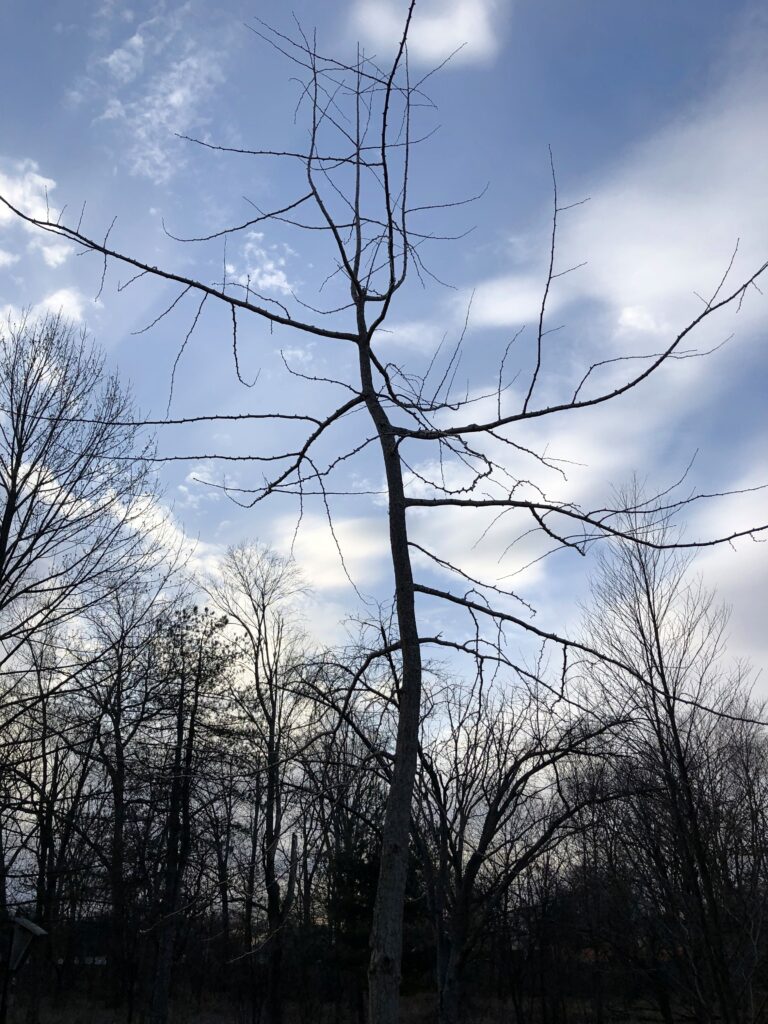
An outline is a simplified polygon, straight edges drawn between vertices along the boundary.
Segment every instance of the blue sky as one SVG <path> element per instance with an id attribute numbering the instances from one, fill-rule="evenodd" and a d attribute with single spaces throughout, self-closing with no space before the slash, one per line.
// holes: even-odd
<path id="1" fill-rule="evenodd" d="M 546 354 L 547 384 L 554 389 L 597 357 L 656 350 L 702 308 L 696 294 L 714 290 L 739 239 L 734 285 L 768 257 L 768 17 L 762 4 L 715 0 L 635 4 L 562 0 L 421 0 L 409 51 L 414 66 L 426 68 L 463 43 L 463 49 L 429 85 L 437 111 L 423 111 L 424 128 L 441 128 L 418 152 L 413 184 L 423 202 L 453 200 L 489 188 L 476 204 L 432 218 L 433 229 L 474 230 L 460 242 L 432 244 L 429 267 L 454 287 L 406 288 L 383 340 L 387 356 L 420 369 L 444 334 L 455 338 L 473 298 L 462 372 L 471 391 L 494 381 L 499 355 L 512 333 L 535 320 L 546 268 L 551 195 L 547 146 L 553 150 L 563 202 L 591 199 L 563 218 L 557 266 L 587 264 L 558 283 L 549 311 L 559 330 Z M 115 215 L 114 245 L 153 264 L 209 279 L 250 274 L 263 293 L 290 303 L 295 293 L 312 303 L 328 266 L 328 253 L 316 239 L 276 224 L 223 245 L 181 246 L 164 234 L 203 235 L 249 216 L 248 200 L 277 208 L 290 198 L 295 179 L 275 162 L 208 153 L 175 137 L 178 132 L 230 146 L 291 148 L 304 138 L 291 67 L 247 28 L 257 17 L 290 32 L 291 13 L 277 3 L 120 3 L 115 0 L 63 0 L 42 5 L 7 3 L 0 7 L 0 91 L 4 126 L 0 141 L 0 190 L 30 211 L 64 207 L 73 222 L 85 201 L 84 229 L 101 238 Z M 673 364 L 635 394 L 608 409 L 527 428 L 522 440 L 569 462 L 566 480 L 541 480 L 556 496 L 600 505 L 634 473 L 662 488 L 677 478 L 697 451 L 691 481 L 707 489 L 751 488 L 768 481 L 766 300 L 754 291 L 740 309 L 711 320 L 694 341 L 703 350 L 735 336 L 710 358 Z M 132 385 L 142 411 L 164 416 L 174 361 L 198 305 L 190 296 L 153 330 L 138 334 L 174 299 L 174 291 L 154 283 L 116 290 L 125 273 L 113 268 L 98 301 L 100 265 L 58 240 L 33 234 L 0 211 L 0 310 L 60 309 L 84 323 Z M 225 311 L 207 309 L 178 363 L 171 413 L 325 409 L 333 392 L 287 375 L 280 352 L 294 368 L 322 376 L 351 370 L 349 352 L 252 323 L 241 324 L 242 375 L 260 374 L 252 390 L 236 383 Z M 540 550 L 504 526 L 479 543 L 485 520 L 442 512 L 414 518 L 416 537 L 440 538 L 440 553 L 491 579 L 515 577 L 524 596 L 537 606 L 540 626 L 573 627 L 586 564 L 569 551 L 519 572 Z M 161 467 L 169 518 L 197 542 L 195 560 L 210 567 L 224 546 L 248 535 L 288 550 L 297 509 L 282 497 L 246 512 L 204 481 L 252 484 L 253 468 L 192 459 Z M 747 541 L 700 557 L 699 570 L 733 607 L 732 650 L 768 667 L 765 609 L 766 550 Z M 321 49 L 350 56 L 358 38 L 368 52 L 387 53 L 405 11 L 402 0 L 295 3 L 298 21 L 318 30 Z M 314 588 L 310 618 L 318 635 L 329 638 L 358 601 L 345 578 L 320 507 L 308 507 L 293 550 Z M 367 494 L 333 501 L 337 532 L 352 576 L 362 594 L 385 600 L 388 593 L 386 529 L 381 496 Z M 245 429 L 165 430 L 160 440 L 162 454 L 275 452 L 290 436 Z M 766 494 L 758 491 L 697 509 L 688 519 L 688 537 L 726 532 L 768 520 Z M 366 452 L 340 475 L 339 486 L 381 490 L 381 470 Z"/>

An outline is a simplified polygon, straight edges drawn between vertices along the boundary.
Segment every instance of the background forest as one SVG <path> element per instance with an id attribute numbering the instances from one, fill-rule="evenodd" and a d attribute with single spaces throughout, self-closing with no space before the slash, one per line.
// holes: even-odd
<path id="1" fill-rule="evenodd" d="M 0 898 L 4 914 L 21 914 L 46 928 L 6 993 L 13 1019 L 319 1021 L 364 1021 L 368 937 L 379 867 L 384 809 L 391 780 L 401 674 L 396 648 L 384 659 L 375 654 L 392 629 L 391 617 L 350 623 L 350 643 L 326 649 L 309 640 L 298 599 L 306 589 L 296 564 L 253 541 L 230 548 L 215 574 L 195 579 L 173 553 L 161 526 L 146 530 L 152 500 L 128 400 L 90 345 L 64 320 L 26 321 L 2 335 L 6 507 L 2 570 L 2 773 L 0 777 Z M 665 511 L 633 493 L 623 503 L 638 509 L 622 530 L 654 544 L 616 539 L 600 558 L 569 678 L 543 663 L 513 671 L 499 659 L 478 659 L 476 673 L 464 678 L 438 657 L 425 664 L 407 876 L 402 990 L 405 1019 L 551 1021 L 642 1019 L 759 1021 L 767 982 L 768 744 L 763 708 L 752 701 L 750 672 L 724 657 L 725 614 L 696 578 Z"/>

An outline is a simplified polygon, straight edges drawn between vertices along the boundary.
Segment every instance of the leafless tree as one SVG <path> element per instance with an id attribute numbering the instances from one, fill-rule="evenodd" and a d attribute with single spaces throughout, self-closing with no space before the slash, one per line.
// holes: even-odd
<path id="1" fill-rule="evenodd" d="M 291 789 L 288 780 L 312 719 L 300 695 L 297 676 L 303 671 L 302 638 L 296 622 L 291 622 L 289 602 L 301 589 L 301 580 L 295 564 L 258 545 L 243 544 L 228 551 L 217 575 L 209 578 L 206 587 L 217 608 L 225 614 L 241 645 L 241 675 L 233 681 L 232 700 L 247 724 L 245 732 L 249 753 L 258 770 L 263 768 L 262 809 L 264 828 L 261 863 L 266 894 L 267 935 L 263 945 L 267 966 L 264 1012 L 267 1024 L 280 1024 L 282 1019 L 281 968 L 284 930 L 295 899 L 298 865 L 298 826 L 289 819 Z M 290 850 L 280 850 L 289 833 Z"/>
<path id="2" fill-rule="evenodd" d="M 165 804 L 153 919 L 147 931 L 152 949 L 152 968 L 143 1016 L 145 1024 L 167 1024 L 174 953 L 182 915 L 185 875 L 193 845 L 199 774 L 205 757 L 210 755 L 205 742 L 207 720 L 231 659 L 228 645 L 222 635 L 224 620 L 210 612 L 186 609 L 170 617 L 159 636 L 160 654 L 159 673 L 165 684 L 166 731 L 155 739 L 160 761 L 152 784 Z"/>
<path id="3" fill-rule="evenodd" d="M 85 336 L 58 315 L 37 320 L 27 317 L 0 327 L 0 665 L 7 665 L 28 638 L 91 606 L 117 583 L 138 574 L 158 549 L 151 532 L 155 488 L 149 466 L 141 457 L 150 450 L 138 427 L 124 421 L 133 419 L 132 401 L 116 377 L 107 375 L 102 358 Z"/>
<path id="4" fill-rule="evenodd" d="M 133 999 L 135 980 L 136 915 L 132 906 L 128 864 L 130 857 L 131 784 L 135 776 L 134 747 L 163 714 L 167 682 L 157 670 L 158 649 L 164 621 L 172 614 L 175 595 L 169 586 L 168 574 L 159 573 L 115 589 L 86 615 L 90 634 L 88 665 L 80 677 L 81 715 L 92 723 L 95 740 L 92 755 L 103 774 L 103 788 L 109 798 L 104 830 L 94 831 L 94 822 L 87 822 L 87 837 L 106 876 L 110 908 L 109 966 L 112 1002 L 117 1006 Z"/>
<path id="5" fill-rule="evenodd" d="M 436 940 L 440 1024 L 455 1024 L 464 1019 L 463 982 L 469 956 L 486 933 L 498 906 L 519 877 L 539 858 L 564 841 L 585 803 L 592 804 L 592 794 L 575 794 L 569 780 L 575 761 L 600 754 L 600 738 L 616 723 L 576 712 L 569 701 L 528 685 L 496 685 L 479 677 L 471 687 L 449 686 L 432 706 L 421 743 L 414 818 L 415 844 L 420 856 Z"/>
<path id="6" fill-rule="evenodd" d="M 760 961 L 765 904 L 764 859 L 765 823 L 760 796 L 765 786 L 763 710 L 749 700 L 749 671 L 739 664 L 729 673 L 723 665 L 727 613 L 692 575 L 691 559 L 672 548 L 675 529 L 664 514 L 651 509 L 624 518 L 625 531 L 651 543 L 636 544 L 623 540 L 601 557 L 588 619 L 588 642 L 633 671 L 593 659 L 586 663 L 600 708 L 622 715 L 626 724 L 619 733 L 615 774 L 627 796 L 598 825 L 598 832 L 610 827 L 643 894 L 637 906 L 649 905 L 652 929 L 662 938 L 655 955 L 679 958 L 691 1002 L 700 1021 L 709 1021 L 716 1012 L 721 1020 L 737 1024 L 754 1019 L 754 976 Z M 632 492 L 625 503 L 639 505 L 637 491 Z"/>
<path id="7" fill-rule="evenodd" d="M 276 148 L 231 149 L 205 140 L 190 140 L 206 149 L 280 161 L 297 171 L 303 184 L 275 210 L 252 209 L 243 222 L 185 240 L 214 245 L 267 223 L 310 233 L 328 242 L 328 278 L 345 292 L 336 304 L 320 310 L 321 297 L 291 298 L 288 304 L 256 294 L 251 281 L 208 281 L 154 265 L 148 257 L 128 254 L 110 242 L 111 230 L 97 235 L 58 216 L 34 217 L 2 200 L 20 218 L 102 257 L 104 274 L 116 262 L 136 279 L 153 278 L 175 288 L 167 313 L 190 294 L 198 304 L 190 332 L 207 306 L 221 303 L 230 315 L 235 372 L 241 381 L 239 328 L 245 316 L 353 355 L 354 370 L 346 378 L 311 378 L 337 395 L 326 413 L 311 416 L 289 405 L 278 411 L 229 417 L 268 427 L 307 428 L 297 442 L 278 454 L 266 448 L 242 457 L 274 468 L 264 481 L 251 488 L 226 488 L 232 497 L 250 506 L 274 494 L 293 494 L 302 505 L 314 496 L 329 510 L 334 476 L 365 448 L 377 447 L 385 484 L 397 637 L 380 655 L 397 657 L 401 671 L 394 750 L 371 938 L 369 1002 L 371 1024 L 394 1024 L 398 1019 L 403 904 L 407 874 L 411 805 L 418 756 L 423 646 L 430 645 L 517 665 L 504 644 L 506 630 L 519 631 L 562 653 L 564 676 L 572 654 L 585 653 L 584 644 L 532 624 L 529 607 L 499 581 L 482 580 L 415 541 L 408 523 L 414 512 L 450 508 L 485 518 L 493 516 L 540 532 L 554 546 L 580 555 L 596 539 L 623 535 L 612 506 L 590 509 L 550 497 L 530 477 L 537 469 L 554 467 L 544 445 L 533 449 L 521 438 L 525 423 L 553 421 L 615 401 L 644 384 L 685 353 L 695 328 L 726 306 L 739 304 L 766 266 L 728 290 L 727 273 L 693 320 L 682 326 L 654 354 L 632 354 L 625 378 L 616 378 L 616 359 L 599 385 L 605 362 L 585 364 L 568 384 L 543 383 L 550 364 L 548 302 L 563 272 L 556 262 L 556 232 L 566 208 L 555 183 L 551 245 L 538 318 L 528 348 L 508 346 L 481 397 L 455 386 L 463 333 L 452 352 L 437 352 L 426 371 L 390 362 L 385 352 L 387 322 L 409 275 L 431 280 L 425 254 L 429 243 L 448 233 L 422 219 L 458 204 L 413 195 L 412 161 L 429 135 L 413 122 L 426 104 L 426 76 L 414 77 L 408 61 L 408 36 L 416 3 L 411 0 L 394 58 L 386 68 L 361 53 L 349 61 L 321 53 L 314 38 L 299 29 L 293 38 L 258 23 L 256 33 L 287 56 L 303 77 L 298 103 L 308 122 L 306 145 L 295 150 Z M 426 597 L 468 617 L 468 638 L 449 639 L 420 628 L 416 602 Z M 454 581 L 438 587 L 415 577 L 413 553 Z M 701 540 L 708 543 L 756 534 L 759 525 Z M 516 391 L 510 389 L 514 354 L 519 359 Z M 647 537 L 632 543 L 653 544 Z"/>

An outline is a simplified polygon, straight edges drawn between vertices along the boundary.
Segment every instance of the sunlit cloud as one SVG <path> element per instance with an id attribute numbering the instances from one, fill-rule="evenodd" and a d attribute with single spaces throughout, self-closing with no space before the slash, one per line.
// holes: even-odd
<path id="1" fill-rule="evenodd" d="M 59 212 L 48 202 L 50 194 L 56 187 L 56 181 L 41 174 L 37 163 L 33 160 L 25 159 L 6 165 L 7 170 L 0 170 L 0 192 L 14 207 L 35 218 L 55 217 Z M 16 222 L 15 214 L 4 204 L 0 204 L 0 225 L 4 226 Z"/>
<path id="2" fill-rule="evenodd" d="M 292 517 L 279 518 L 273 525 L 275 547 L 284 554 L 292 554 L 313 590 L 322 591 L 349 587 L 350 578 L 359 588 L 370 587 L 380 580 L 385 568 L 385 558 L 388 551 L 388 537 L 379 520 L 361 517 L 339 517 L 333 520 L 333 533 L 326 517 L 315 514 L 306 514 L 303 518 L 296 533 L 296 519 Z"/>
<path id="3" fill-rule="evenodd" d="M 177 136 L 189 132 L 197 122 L 201 105 L 222 77 L 219 61 L 211 54 L 201 50 L 175 60 L 152 76 L 138 97 L 130 99 L 111 98 L 101 116 L 101 120 L 114 122 L 125 131 L 127 143 L 122 156 L 133 174 L 146 177 L 158 184 L 166 184 L 184 162 Z"/>
<path id="4" fill-rule="evenodd" d="M 616 341 L 625 344 L 627 333 L 656 334 L 678 330 L 701 311 L 725 274 L 738 242 L 738 250 L 722 295 L 763 264 L 768 233 L 768 198 L 764 184 L 768 176 L 768 141 L 753 126 L 768 121 L 768 77 L 754 69 L 730 82 L 710 98 L 632 149 L 597 181 L 583 187 L 591 201 L 561 214 L 559 240 L 555 256 L 555 273 L 585 264 L 553 282 L 547 309 L 560 320 L 582 302 L 597 303 L 612 319 Z M 511 327 L 536 321 L 544 287 L 549 229 L 542 218 L 539 249 L 543 265 L 538 275 L 514 271 L 475 284 L 471 321 L 478 327 Z M 763 315 L 755 294 L 746 297 L 741 317 L 742 325 Z M 571 183 L 561 181 L 562 204 L 582 198 Z"/>
<path id="5" fill-rule="evenodd" d="M 498 0 L 428 0 L 423 4 L 417 4 L 409 34 L 408 52 L 410 57 L 421 63 L 436 64 L 458 50 L 453 60 L 455 64 L 488 61 L 496 55 L 501 43 L 500 22 L 508 4 Z M 403 33 L 406 5 L 392 0 L 356 0 L 351 9 L 351 28 L 357 36 L 378 50 L 390 50 L 398 45 Z"/>

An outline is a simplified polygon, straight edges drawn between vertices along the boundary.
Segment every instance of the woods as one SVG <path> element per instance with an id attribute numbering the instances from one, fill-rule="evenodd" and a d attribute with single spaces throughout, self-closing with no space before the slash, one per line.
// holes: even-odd
<path id="1" fill-rule="evenodd" d="M 184 575 L 145 575 L 87 605 L 57 634 L 46 621 L 10 658 L 3 678 L 2 893 L 3 908 L 32 916 L 48 931 L 19 978 L 15 1004 L 20 1014 L 50 1013 L 50 1001 L 153 1023 L 210 1012 L 224 1020 L 365 1020 L 366 938 L 374 901 L 401 680 L 396 662 L 385 666 L 353 647 L 320 650 L 303 635 L 294 602 L 303 585 L 297 567 L 258 544 L 243 544 L 229 552 L 219 575 L 207 582 L 209 607 L 192 607 Z M 594 606 L 585 612 L 584 641 L 631 665 L 646 681 L 584 657 L 578 685 L 569 696 L 556 673 L 550 682 L 502 673 L 462 681 L 434 662 L 425 683 L 406 882 L 403 1020 L 429 997 L 442 1024 L 502 1013 L 517 1021 L 606 1019 L 619 1008 L 655 1007 L 663 1019 L 758 1021 L 768 953 L 763 921 L 766 896 L 766 732 L 743 670 L 729 671 L 723 643 L 724 617 L 680 553 L 616 540 L 594 580 Z M 641 536 L 669 536 L 651 509 L 624 528 Z M 352 694 L 344 677 L 350 671 L 359 681 Z"/>

